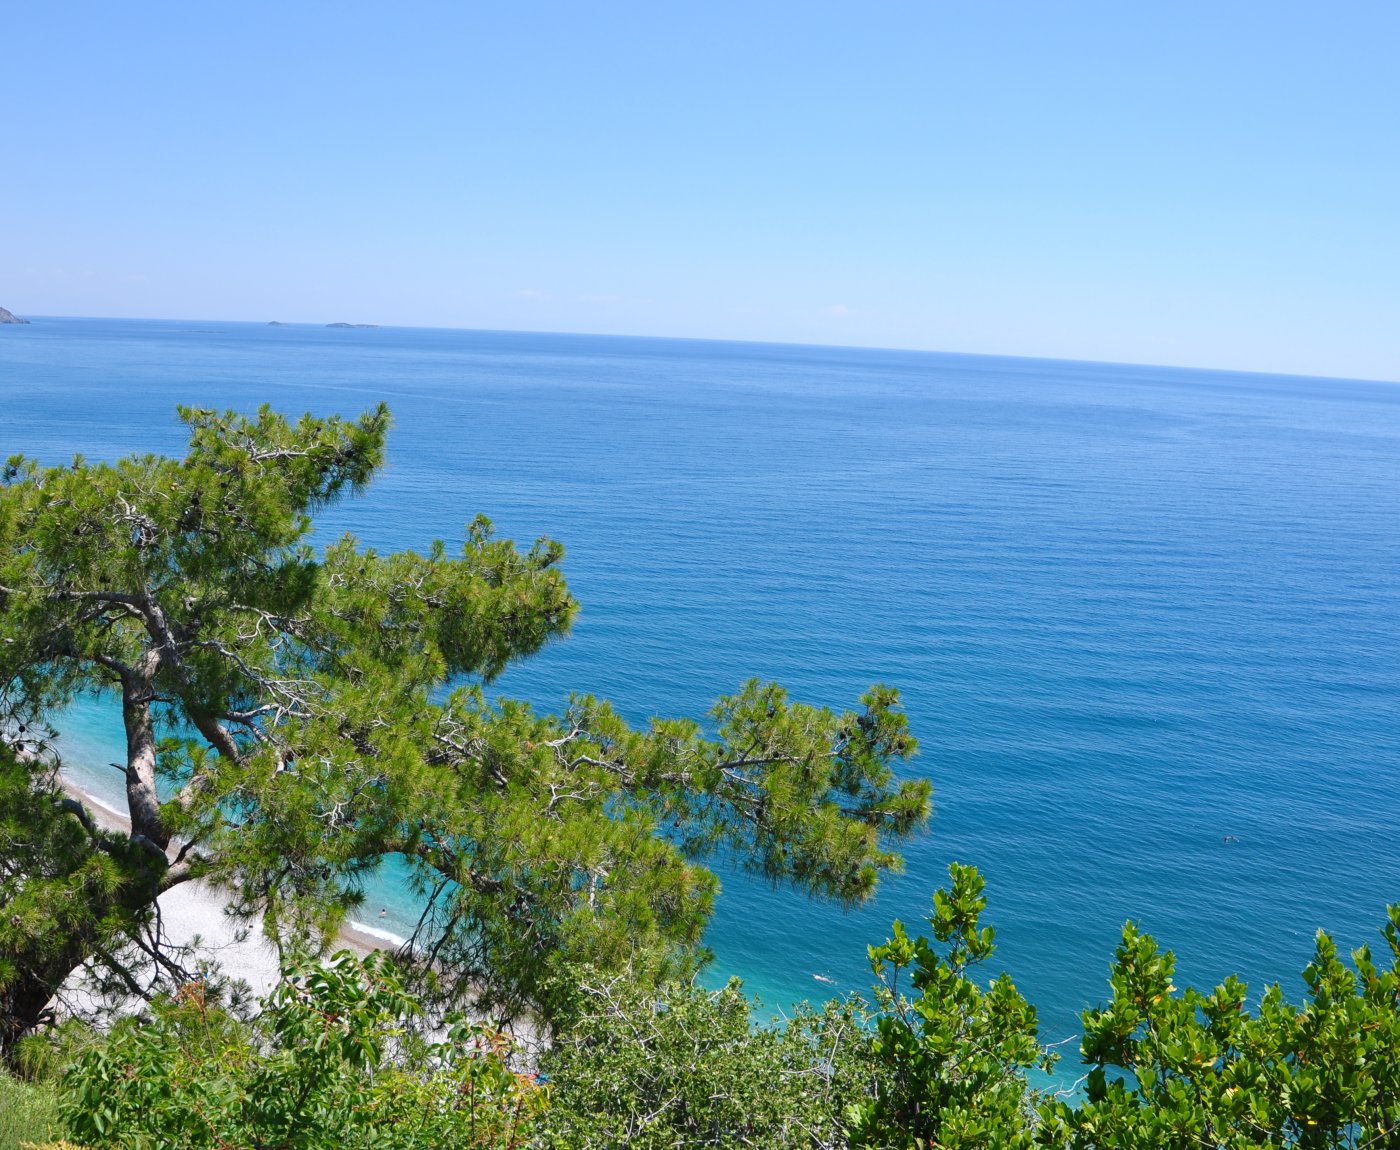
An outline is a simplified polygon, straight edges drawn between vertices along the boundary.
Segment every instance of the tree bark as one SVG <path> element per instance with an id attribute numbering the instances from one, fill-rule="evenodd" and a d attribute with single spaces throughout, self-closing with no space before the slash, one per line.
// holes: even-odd
<path id="1" fill-rule="evenodd" d="M 153 716 L 151 712 L 152 682 L 158 661 L 154 652 L 148 652 L 132 673 L 122 675 L 123 715 L 127 744 L 126 788 L 132 838 L 143 836 L 163 851 L 169 846 L 170 836 L 161 819 L 159 798 L 156 788 L 156 742 Z"/>

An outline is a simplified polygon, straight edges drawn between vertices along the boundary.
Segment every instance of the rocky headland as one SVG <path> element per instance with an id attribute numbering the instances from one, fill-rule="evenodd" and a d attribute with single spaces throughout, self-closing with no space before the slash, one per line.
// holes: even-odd
<path id="1" fill-rule="evenodd" d="M 13 324 L 17 325 L 30 324 L 29 320 L 16 316 L 5 308 L 0 307 L 0 324 Z"/>

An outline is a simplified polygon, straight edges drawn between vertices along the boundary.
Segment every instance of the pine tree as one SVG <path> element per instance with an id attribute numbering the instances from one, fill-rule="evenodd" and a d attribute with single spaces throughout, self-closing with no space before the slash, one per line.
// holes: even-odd
<path id="1" fill-rule="evenodd" d="M 445 989 L 507 1013 L 526 1008 L 547 1020 L 558 981 L 571 962 L 658 978 L 695 968 L 718 882 L 704 862 L 718 855 L 767 878 L 847 905 L 862 902 L 901 860 L 892 848 L 928 818 L 930 785 L 893 772 L 916 749 L 893 689 L 875 686 L 846 714 L 793 702 L 779 686 L 754 682 L 716 704 L 708 723 L 673 718 L 631 728 L 606 702 L 575 696 L 557 716 L 484 693 L 493 677 L 567 631 L 577 608 L 559 571 L 563 548 L 546 538 L 521 551 L 477 518 L 455 555 L 444 544 L 382 556 L 348 536 L 317 552 L 308 541 L 316 511 L 365 487 L 382 463 L 389 416 L 383 405 L 353 421 L 180 410 L 191 437 L 184 459 L 145 456 L 48 468 L 16 456 L 6 464 L 0 494 L 0 741 L 7 743 L 0 831 L 0 980 L 6 1045 L 39 1021 L 45 1000 L 81 962 L 96 964 L 133 991 L 133 960 L 179 975 L 147 927 L 158 895 L 197 876 L 221 883 L 285 945 L 323 942 L 360 898 L 362 878 L 391 854 L 405 858 L 426 908 L 413 944 Z M 124 775 L 129 834 L 107 833 L 54 789 L 44 737 L 75 698 L 95 693 L 119 705 L 126 736 Z M 12 829 L 17 819 L 34 822 L 32 842 Z"/>

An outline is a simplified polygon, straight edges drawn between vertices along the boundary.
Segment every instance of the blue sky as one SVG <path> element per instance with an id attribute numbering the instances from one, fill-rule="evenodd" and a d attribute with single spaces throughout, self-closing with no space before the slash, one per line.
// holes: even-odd
<path id="1" fill-rule="evenodd" d="M 605 332 L 924 348 L 1400 379 L 1400 3 L 1052 0 L 896 3 L 403 3 L 51 3 L 6 20 L 1 44 L 0 305 L 28 314 L 211 318 Z"/>

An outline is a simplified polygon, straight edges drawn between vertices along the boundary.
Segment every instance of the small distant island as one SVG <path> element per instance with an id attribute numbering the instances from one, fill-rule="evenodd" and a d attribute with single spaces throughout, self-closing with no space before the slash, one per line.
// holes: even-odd
<path id="1" fill-rule="evenodd" d="M 5 308 L 0 307 L 0 324 L 6 324 L 21 325 L 30 324 L 29 320 L 16 316 Z"/>
<path id="2" fill-rule="evenodd" d="M 379 328 L 378 324 L 358 323 L 336 322 L 325 325 L 329 328 L 368 329 Z"/>
<path id="3" fill-rule="evenodd" d="M 269 321 L 267 326 L 271 326 L 278 327 L 288 326 L 287 324 L 281 321 Z"/>

